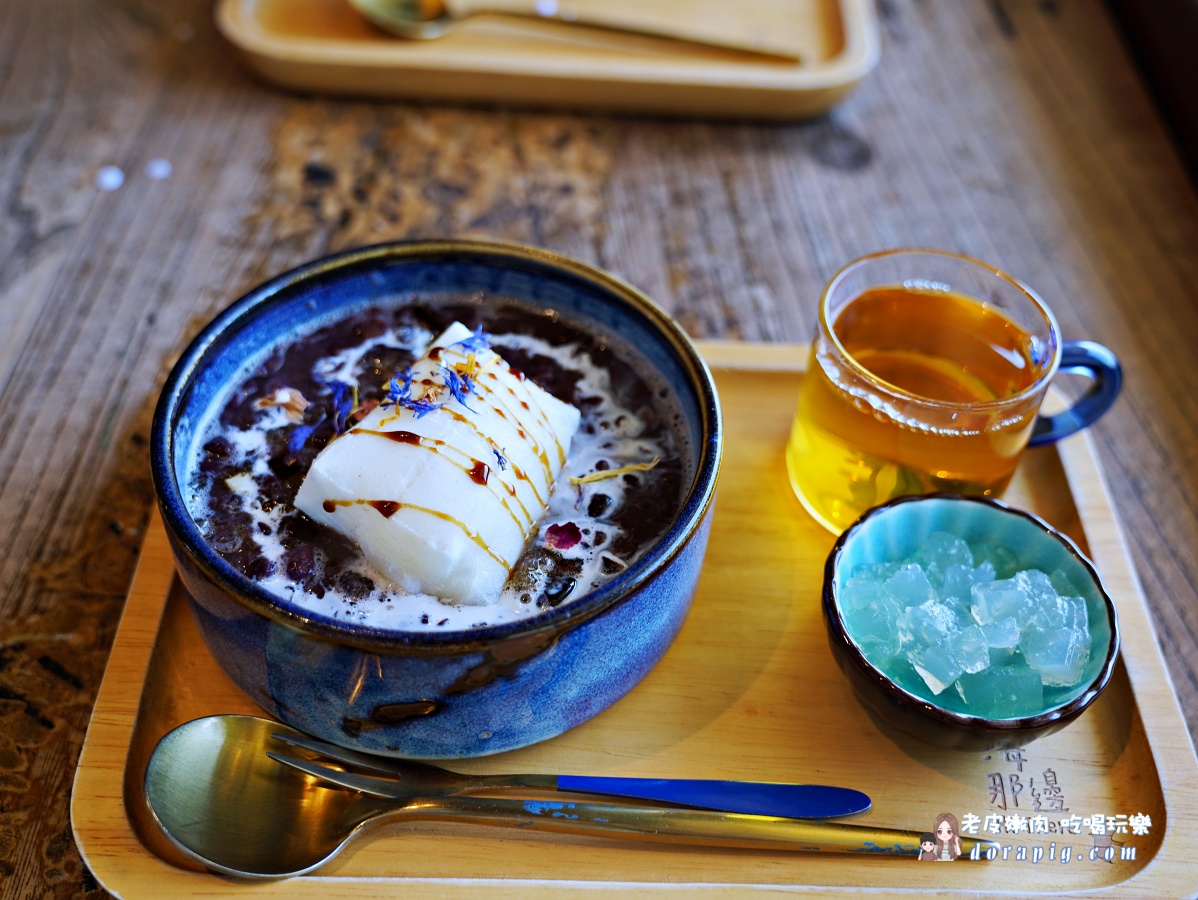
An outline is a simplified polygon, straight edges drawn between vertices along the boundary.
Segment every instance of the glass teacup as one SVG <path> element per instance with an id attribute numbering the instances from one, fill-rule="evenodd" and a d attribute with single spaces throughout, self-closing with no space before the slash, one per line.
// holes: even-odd
<path id="1" fill-rule="evenodd" d="M 839 534 L 869 507 L 901 495 L 946 491 L 993 496 L 1006 488 L 1025 446 L 1057 440 L 1091 424 L 1111 406 L 1121 386 L 1121 371 L 1113 353 L 1097 343 L 1062 341 L 1053 313 L 1031 289 L 1000 270 L 973 259 L 941 251 L 904 249 L 880 252 L 852 262 L 833 277 L 821 296 L 818 322 L 786 455 L 790 483 L 807 510 L 828 529 Z M 1048 386 L 1059 368 L 1091 377 L 1090 389 L 1065 411 L 1049 416 L 1037 415 Z"/>

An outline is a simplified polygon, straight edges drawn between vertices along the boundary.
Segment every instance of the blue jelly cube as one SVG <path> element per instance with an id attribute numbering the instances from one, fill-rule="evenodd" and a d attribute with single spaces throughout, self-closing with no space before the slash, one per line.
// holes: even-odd
<path id="1" fill-rule="evenodd" d="M 932 533 L 922 541 L 912 560 L 920 565 L 931 582 L 939 586 L 951 566 L 962 566 L 970 568 L 974 567 L 974 558 L 969 546 L 963 539 L 949 533 L 941 531 Z"/>
<path id="2" fill-rule="evenodd" d="M 964 668 L 953 649 L 946 641 L 941 641 L 927 647 L 914 649 L 908 655 L 908 659 L 931 692 L 938 695 L 956 681 L 964 672 Z"/>
<path id="3" fill-rule="evenodd" d="M 1012 617 L 1008 617 L 997 622 L 985 624 L 980 627 L 986 637 L 988 648 L 1012 649 L 1018 646 L 1021 635 L 1021 630 L 1016 620 Z"/>
<path id="4" fill-rule="evenodd" d="M 1083 632 L 1088 644 L 1089 638 L 1088 610 L 1084 599 L 1078 597 L 1058 596 L 1036 609 L 1032 616 L 1030 624 L 1040 630 L 1045 631 L 1067 628 L 1074 628 Z"/>
<path id="5" fill-rule="evenodd" d="M 971 714 L 998 719 L 1020 718 L 1037 714 L 1043 710 L 1043 685 L 1040 673 L 1026 666 L 996 666 L 977 674 L 964 673 L 957 682 L 957 689 Z"/>
<path id="6" fill-rule="evenodd" d="M 952 632 L 945 637 L 944 642 L 953 654 L 965 673 L 977 673 L 987 668 L 990 664 L 989 648 L 985 634 L 977 625 L 971 625 Z"/>
<path id="7" fill-rule="evenodd" d="M 947 634 L 960 629 L 960 620 L 952 609 L 934 600 L 929 600 L 919 606 L 906 609 L 900 615 L 897 622 L 898 633 L 904 645 L 911 645 L 926 647 L 943 639 Z"/>
<path id="8" fill-rule="evenodd" d="M 996 578 L 993 566 L 987 561 L 976 567 L 957 565 L 950 566 L 946 569 L 940 592 L 941 601 L 947 602 L 950 598 L 958 600 L 964 603 L 970 603 L 972 584 L 992 581 Z"/>
<path id="9" fill-rule="evenodd" d="M 1017 622 L 1023 623 L 1030 620 L 1032 609 L 1032 601 L 1024 584 L 1013 578 L 973 584 L 971 591 L 971 606 L 974 619 L 981 625 L 991 624 L 1007 618 L 1015 618 Z"/>
<path id="10" fill-rule="evenodd" d="M 1038 670 L 1045 685 L 1074 686 L 1080 681 L 1089 658 L 1089 637 L 1078 628 L 1063 628 L 1044 631 L 1037 629 L 1031 629 L 1024 633 L 1020 647 L 1030 666 Z"/>
<path id="11" fill-rule="evenodd" d="M 937 594 L 920 566 L 913 564 L 904 564 L 884 582 L 885 588 L 902 608 L 914 607 L 937 599 Z"/>

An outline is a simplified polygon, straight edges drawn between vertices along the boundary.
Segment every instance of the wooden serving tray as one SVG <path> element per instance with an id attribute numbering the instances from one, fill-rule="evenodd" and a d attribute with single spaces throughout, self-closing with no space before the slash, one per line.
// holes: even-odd
<path id="1" fill-rule="evenodd" d="M 1190 825 L 1198 811 L 1198 764 L 1088 438 L 1083 436 L 1027 453 L 1006 498 L 1064 529 L 1095 559 L 1120 613 L 1123 658 L 1108 689 L 1089 711 L 1063 731 L 1018 750 L 979 755 L 942 750 L 882 733 L 855 700 L 830 655 L 818 607 L 822 567 L 834 538 L 808 518 L 788 487 L 782 458 L 805 351 L 791 345 L 705 344 L 702 349 L 716 374 L 727 425 L 726 457 L 706 563 L 692 611 L 676 643 L 644 681 L 608 711 L 552 741 L 499 756 L 460 762 L 460 770 L 824 782 L 855 787 L 870 793 L 875 804 L 858 822 L 929 832 L 939 812 L 970 815 L 1150 817 L 1147 835 L 1115 834 L 1113 862 L 1100 860 L 1112 838 L 1081 834 L 1001 835 L 1012 856 L 981 864 L 926 865 L 911 857 L 694 849 L 448 825 L 381 826 L 316 875 L 250 886 L 194 870 L 147 824 L 140 787 L 148 754 L 165 731 L 196 716 L 257 710 L 221 672 L 201 641 L 178 584 L 161 524 L 152 522 L 79 762 L 71 808 L 75 837 L 87 863 L 103 886 L 121 897 L 218 896 L 357 898 L 395 895 L 529 897 L 585 888 L 591 897 L 622 890 L 739 894 L 764 888 L 831 891 L 869 886 L 885 893 L 1096 892 L 1111 896 L 1182 896 L 1198 892 Z"/>
<path id="2" fill-rule="evenodd" d="M 298 90 L 431 101 L 461 101 L 708 117 L 794 119 L 823 113 L 873 70 L 881 53 L 874 0 L 737 0 L 638 0 L 642 4 L 687 17 L 731 9 L 758 22 L 762 33 L 784 33 L 802 55 L 797 61 L 544 21 L 495 16 L 468 18 L 448 35 L 431 41 L 408 41 L 390 36 L 371 26 L 343 0 L 220 0 L 216 14 L 218 27 L 256 73 L 268 82 Z M 613 0 L 574 0 L 604 6 Z"/>

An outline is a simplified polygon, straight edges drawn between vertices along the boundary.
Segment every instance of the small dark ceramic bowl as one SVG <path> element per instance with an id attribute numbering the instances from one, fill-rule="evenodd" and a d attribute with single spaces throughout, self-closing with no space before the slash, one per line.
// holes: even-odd
<path id="1" fill-rule="evenodd" d="M 675 637 L 688 611 L 704 556 L 722 447 L 721 419 L 711 374 L 680 327 L 647 297 L 609 274 L 541 250 L 470 240 L 381 245 L 333 256 L 281 275 L 240 298 L 203 330 L 183 355 L 165 385 L 152 425 L 151 458 L 155 489 L 179 570 L 207 645 L 235 682 L 268 713 L 305 732 L 362 751 L 406 757 L 453 758 L 500 752 L 550 738 L 597 714 L 630 690 L 655 665 Z M 596 335 L 616 335 L 640 357 L 632 361 L 674 393 L 680 413 L 683 492 L 669 530 L 628 569 L 589 594 L 518 621 L 451 632 L 405 632 L 351 623 L 292 607 L 230 565 L 205 542 L 181 495 L 204 420 L 224 399 L 248 360 L 263 359 L 268 348 L 304 333 L 319 323 L 374 304 L 405 304 L 415 297 L 447 294 L 509 298 Z"/>
<path id="2" fill-rule="evenodd" d="M 993 499 L 947 494 L 902 497 L 865 512 L 836 542 L 826 562 L 822 601 L 823 616 L 833 656 L 862 705 L 882 724 L 934 745 L 969 751 L 981 751 L 1014 748 L 1061 729 L 1084 711 L 1107 686 L 1113 671 L 1120 643 L 1116 610 L 1094 567 L 1071 540 L 1039 518 Z M 864 564 L 894 562 L 908 558 L 930 533 L 946 531 L 972 544 L 983 543 L 1007 547 L 1015 556 L 1018 570 L 1037 568 L 1047 573 L 1061 568 L 1086 602 L 1092 640 L 1090 656 L 1079 687 L 1032 717 L 992 719 L 949 710 L 906 689 L 870 662 L 847 632 L 837 596 L 853 570 Z"/>

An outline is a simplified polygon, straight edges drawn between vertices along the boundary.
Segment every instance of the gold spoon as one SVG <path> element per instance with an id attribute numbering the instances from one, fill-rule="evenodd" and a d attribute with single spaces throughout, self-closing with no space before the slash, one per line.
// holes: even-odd
<path id="1" fill-rule="evenodd" d="M 185 854 L 217 872 L 244 879 L 282 878 L 312 871 L 333 858 L 366 827 L 384 820 L 430 821 L 481 824 L 629 840 L 774 850 L 871 852 L 915 856 L 919 850 L 920 832 L 678 808 L 654 808 L 574 802 L 446 796 L 396 801 L 334 786 L 270 759 L 267 752 L 286 753 L 290 747 L 270 735 L 291 731 L 273 721 L 247 716 L 216 716 L 189 722 L 166 735 L 154 750 L 145 774 L 145 797 L 153 818 L 166 837 Z M 987 848 L 993 844 L 962 839 L 965 854 L 976 842 Z"/>
<path id="2" fill-rule="evenodd" d="M 859 814 L 871 808 L 871 799 L 860 790 L 828 785 L 697 779 L 668 779 L 540 774 L 502 774 L 468 775 L 430 764 L 404 759 L 386 759 L 354 751 L 289 731 L 272 733 L 276 740 L 316 754 L 317 759 L 296 758 L 268 751 L 271 758 L 330 783 L 377 796 L 400 800 L 511 790 L 552 793 L 561 792 L 601 795 L 606 801 L 646 800 L 679 806 L 798 819 L 830 819 Z"/>
<path id="3" fill-rule="evenodd" d="M 661 37 L 782 58 L 794 63 L 798 57 L 792 36 L 785 31 L 769 28 L 738 12 L 735 4 L 704 4 L 702 16 L 682 8 L 684 14 L 641 2 L 619 3 L 611 0 L 445 0 L 348 0 L 369 21 L 392 34 L 411 39 L 431 39 L 443 36 L 464 19 L 475 15 L 496 14 L 578 24 L 613 30 Z"/>

